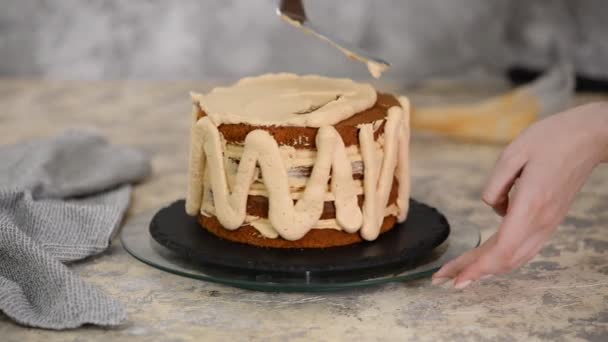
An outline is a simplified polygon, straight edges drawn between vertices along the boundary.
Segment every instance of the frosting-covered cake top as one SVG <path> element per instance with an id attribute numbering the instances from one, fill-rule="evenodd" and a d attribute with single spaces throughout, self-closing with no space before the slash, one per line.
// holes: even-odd
<path id="1" fill-rule="evenodd" d="M 283 74 L 270 74 L 242 79 L 232 86 L 215 88 L 207 94 L 200 94 L 192 93 L 192 98 L 210 118 L 215 125 L 226 124 L 242 124 L 272 126 L 290 126 L 319 127 L 335 124 L 373 106 L 376 101 L 376 91 L 371 85 L 355 82 L 349 79 L 330 78 L 313 75 L 302 76 L 282 73 Z"/>

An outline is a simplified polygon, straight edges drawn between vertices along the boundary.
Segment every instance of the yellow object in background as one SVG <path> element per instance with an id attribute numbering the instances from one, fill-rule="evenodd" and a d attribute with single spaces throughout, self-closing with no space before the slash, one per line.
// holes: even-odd
<path id="1" fill-rule="evenodd" d="M 416 130 L 437 133 L 449 137 L 469 141 L 496 142 L 506 142 L 510 141 L 539 117 L 539 104 L 537 99 L 526 94 L 513 92 L 486 100 L 477 104 L 463 105 L 465 104 L 412 108 L 411 127 Z"/>
<path id="2" fill-rule="evenodd" d="M 505 143 L 510 141 L 514 138 L 523 130 L 539 118 L 564 110 L 569 105 L 572 98 L 574 87 L 574 78 L 572 68 L 566 64 L 560 64 L 551 69 L 530 84 L 516 88 L 506 93 L 474 103 L 466 104 L 453 104 L 426 106 L 414 106 L 411 118 L 411 126 L 413 130 L 432 133 L 465 141 L 471 141 L 497 143 Z"/>

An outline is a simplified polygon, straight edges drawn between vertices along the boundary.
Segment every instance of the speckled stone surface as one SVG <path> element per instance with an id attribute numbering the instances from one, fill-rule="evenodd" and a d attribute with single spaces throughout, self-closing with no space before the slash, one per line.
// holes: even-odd
<path id="1" fill-rule="evenodd" d="M 355 291 L 314 294 L 284 294 L 252 292 L 180 277 L 147 266 L 130 257 L 117 241 L 103 254 L 72 266 L 86 280 L 97 285 L 126 304 L 130 318 L 123 326 L 110 329 L 87 327 L 65 332 L 56 332 L 24 328 L 13 323 L 0 314 L 0 341 L 106 341 L 118 339 L 137 341 L 252 340 L 256 341 L 379 340 L 551 340 L 583 340 L 606 341 L 608 337 L 608 166 L 601 166 L 594 172 L 575 202 L 566 220 L 537 257 L 531 263 L 509 275 L 493 278 L 460 291 L 431 286 L 428 279 L 405 283 L 397 283 Z M 140 147 L 152 155 L 154 175 L 135 190 L 129 216 L 161 206 L 183 195 L 186 185 L 189 113 L 188 90 L 206 90 L 205 84 L 182 82 L 143 83 L 139 82 L 69 82 L 0 80 L 0 145 L 34 137 L 58 133 L 69 127 L 100 131 L 113 142 Z M 481 187 L 501 148 L 494 146 L 456 143 L 434 138 L 415 137 L 412 144 L 413 196 L 440 208 L 451 219 L 465 218 L 480 228 L 486 238 L 497 226 L 500 220 L 479 201 Z"/>

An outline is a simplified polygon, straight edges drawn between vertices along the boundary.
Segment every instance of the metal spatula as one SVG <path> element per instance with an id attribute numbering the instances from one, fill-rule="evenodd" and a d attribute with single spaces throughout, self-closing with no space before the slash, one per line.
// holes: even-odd
<path id="1" fill-rule="evenodd" d="M 305 13 L 303 4 L 301 0 L 281 0 L 276 11 L 281 18 L 291 24 L 306 31 L 331 44 L 342 52 L 348 57 L 366 64 L 370 72 L 375 78 L 379 78 L 381 73 L 387 69 L 391 64 L 379 58 L 372 56 L 367 52 L 340 39 L 335 37 L 331 37 L 314 26 L 308 19 Z"/>

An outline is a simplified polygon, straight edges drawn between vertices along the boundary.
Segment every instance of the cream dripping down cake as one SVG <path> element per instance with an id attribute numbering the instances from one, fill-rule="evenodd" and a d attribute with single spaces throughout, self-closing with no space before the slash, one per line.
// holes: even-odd
<path id="1" fill-rule="evenodd" d="M 191 93 L 193 101 L 188 191 L 186 201 L 186 213 L 197 217 L 203 228 L 224 239 L 257 246 L 279 248 L 324 248 L 374 240 L 407 218 L 410 191 L 409 160 L 409 125 L 410 109 L 408 100 L 377 92 L 372 86 L 347 79 L 328 78 L 314 75 L 269 74 L 242 79 L 230 87 L 216 88 L 206 94 Z"/>

